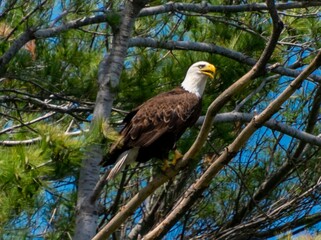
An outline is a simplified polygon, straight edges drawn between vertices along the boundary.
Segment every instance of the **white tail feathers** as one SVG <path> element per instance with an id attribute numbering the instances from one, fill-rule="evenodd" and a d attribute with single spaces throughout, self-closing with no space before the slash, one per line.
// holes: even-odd
<path id="1" fill-rule="evenodd" d="M 118 158 L 115 165 L 114 166 L 111 170 L 108 176 L 107 175 L 107 180 L 110 180 L 114 178 L 119 172 L 123 170 L 125 166 L 135 161 L 137 157 L 139 148 L 132 148 L 122 153 Z"/>

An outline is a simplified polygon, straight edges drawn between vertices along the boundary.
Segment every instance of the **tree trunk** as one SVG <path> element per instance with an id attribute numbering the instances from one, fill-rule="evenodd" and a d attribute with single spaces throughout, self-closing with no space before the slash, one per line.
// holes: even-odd
<path id="1" fill-rule="evenodd" d="M 147 1 L 127 1 L 124 9 L 121 15 L 121 22 L 119 27 L 114 34 L 113 45 L 109 56 L 106 56 L 102 61 L 99 67 L 99 71 L 98 82 L 99 86 L 91 129 L 95 131 L 99 130 L 98 135 L 100 135 L 101 123 L 109 117 L 113 103 L 114 98 L 116 93 L 115 90 L 118 85 L 123 63 L 127 53 L 127 49 L 130 36 L 134 23 L 136 17 Z M 96 233 L 98 214 L 96 199 L 91 197 L 99 179 L 99 163 L 102 159 L 103 153 L 99 144 L 97 143 L 89 147 L 82 162 L 78 185 L 78 193 L 76 217 L 76 227 L 74 237 L 74 239 L 81 240 L 91 239 Z"/>

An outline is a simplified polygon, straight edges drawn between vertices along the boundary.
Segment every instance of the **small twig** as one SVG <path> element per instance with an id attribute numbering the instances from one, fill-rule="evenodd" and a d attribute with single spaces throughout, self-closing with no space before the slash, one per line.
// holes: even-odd
<path id="1" fill-rule="evenodd" d="M 0 134 L 2 134 L 13 130 L 19 128 L 29 125 L 31 125 L 38 122 L 48 118 L 56 114 L 56 112 L 50 112 L 48 113 L 47 113 L 43 116 L 39 117 L 28 122 L 23 123 L 9 127 L 6 128 L 0 131 Z"/>
<path id="2" fill-rule="evenodd" d="M 240 110 L 246 103 L 248 101 L 255 95 L 263 89 L 270 80 L 275 79 L 276 76 L 272 76 L 272 77 L 265 78 L 257 88 L 253 91 L 245 98 L 239 103 L 237 105 L 234 110 L 234 111 L 239 112 Z"/>
<path id="3" fill-rule="evenodd" d="M 9 147 L 13 146 L 24 145 L 36 144 L 38 142 L 42 140 L 42 137 L 37 137 L 35 138 L 34 138 L 26 140 L 6 140 L 0 141 L 0 145 Z M 89 131 L 90 130 L 80 130 L 78 131 L 77 131 L 65 133 L 66 136 L 77 136 Z"/>

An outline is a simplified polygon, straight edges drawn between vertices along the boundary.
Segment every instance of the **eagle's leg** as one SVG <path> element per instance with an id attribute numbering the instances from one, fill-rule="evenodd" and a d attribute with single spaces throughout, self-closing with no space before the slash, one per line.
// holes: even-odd
<path id="1" fill-rule="evenodd" d="M 177 161 L 183 157 L 183 153 L 182 155 L 177 149 L 175 149 L 173 159 L 174 160 L 170 161 L 167 159 L 165 159 L 162 168 L 161 166 L 162 171 L 167 171 L 165 170 L 176 165 Z"/>
<path id="2" fill-rule="evenodd" d="M 176 149 L 175 148 L 174 154 L 173 161 L 172 159 L 171 165 L 175 166 L 178 160 L 182 159 L 183 158 L 183 154 L 181 153 Z"/>

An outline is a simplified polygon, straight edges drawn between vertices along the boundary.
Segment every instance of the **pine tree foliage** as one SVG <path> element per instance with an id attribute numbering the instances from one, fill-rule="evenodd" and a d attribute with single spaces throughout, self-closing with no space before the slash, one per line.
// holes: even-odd
<path id="1" fill-rule="evenodd" d="M 98 146 L 104 154 L 115 138 L 114 131 L 108 131 L 105 139 L 102 133 L 107 125 L 114 130 L 121 129 L 121 121 L 127 112 L 151 97 L 179 85 L 190 65 L 199 60 L 211 62 L 218 68 L 214 81 L 207 83 L 202 112 L 203 117 L 211 105 L 229 87 L 248 72 L 261 56 L 271 37 L 274 27 L 267 3 L 273 1 L 231 0 L 189 1 L 77 1 L 28 1 L 0 1 L 0 162 L 0 234 L 3 239 L 71 239 L 77 230 L 79 211 L 85 211 L 78 195 L 81 182 L 81 170 L 85 169 L 84 159 L 92 157 L 91 146 Z M 194 196 L 193 202 L 167 230 L 161 230 L 161 235 L 156 238 L 181 239 L 263 239 L 284 234 L 288 231 L 294 236 L 305 229 L 314 233 L 320 229 L 320 142 L 318 138 L 320 131 L 320 68 L 305 80 L 271 117 L 270 123 L 259 127 L 216 175 L 212 178 L 207 187 Z M 112 239 L 136 239 L 149 236 L 154 229 L 168 223 L 168 216 L 176 210 L 189 191 L 250 123 L 245 114 L 255 117 L 261 113 L 293 83 L 293 79 L 309 65 L 320 50 L 321 44 L 320 1 L 275 1 L 276 10 L 284 26 L 267 66 L 244 87 L 231 96 L 219 110 L 218 116 L 240 114 L 243 118 L 215 119 L 204 143 L 189 165 L 148 195 L 108 236 Z M 98 221 L 93 231 L 98 233 L 95 239 L 104 239 L 98 235 L 121 213 L 126 211 L 127 204 L 138 195 L 142 197 L 145 187 L 161 178 L 161 161 L 154 160 L 142 165 L 130 166 L 112 181 L 97 183 L 98 188 L 91 191 L 83 202 L 93 204 Z M 123 14 L 129 6 L 141 8 L 134 21 L 130 36 L 125 47 L 125 58 L 113 59 L 115 49 L 124 38 L 117 38 L 122 32 Z M 98 124 L 92 121 L 99 103 L 99 92 L 110 90 L 113 108 L 108 119 L 98 119 Z M 201 120 L 192 128 L 187 130 L 176 145 L 183 154 L 189 151 L 201 128 Z M 99 77 L 103 71 L 120 73 L 119 84 L 104 83 Z M 110 168 L 101 168 L 100 172 L 88 171 L 88 175 L 102 176 Z M 113 64 L 120 59 L 124 69 L 118 69 Z M 113 61 L 104 66 L 107 55 Z"/>

